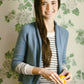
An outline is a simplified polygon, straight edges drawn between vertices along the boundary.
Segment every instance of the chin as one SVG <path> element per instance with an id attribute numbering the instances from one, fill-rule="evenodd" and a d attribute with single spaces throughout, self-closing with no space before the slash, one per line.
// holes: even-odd
<path id="1" fill-rule="evenodd" d="M 53 15 L 51 16 L 46 16 L 46 19 L 54 19 L 56 17 Z"/>
<path id="2" fill-rule="evenodd" d="M 43 19 L 48 20 L 53 20 L 55 18 L 51 17 L 46 17 Z"/>

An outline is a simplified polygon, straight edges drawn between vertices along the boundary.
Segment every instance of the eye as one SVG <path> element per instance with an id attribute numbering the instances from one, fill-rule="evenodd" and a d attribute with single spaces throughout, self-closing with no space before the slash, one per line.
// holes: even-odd
<path id="1" fill-rule="evenodd" d="M 41 2 L 41 5 L 47 5 L 47 2 Z"/>
<path id="2" fill-rule="evenodd" d="M 52 1 L 52 5 L 55 5 L 57 3 L 54 1 Z"/>

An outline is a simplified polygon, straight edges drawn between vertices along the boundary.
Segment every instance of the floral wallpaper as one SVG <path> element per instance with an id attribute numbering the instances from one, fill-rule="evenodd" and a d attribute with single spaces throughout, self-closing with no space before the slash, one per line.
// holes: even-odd
<path id="1" fill-rule="evenodd" d="M 34 0 L 0 0 L 0 84 L 15 84 L 20 84 L 22 83 L 18 82 L 18 74 L 12 71 L 11 68 L 10 63 L 11 65 L 11 60 L 13 56 L 14 49 L 17 39 L 18 34 L 23 25 L 31 22 L 35 21 L 34 12 L 33 4 Z M 67 54 L 66 52 L 67 58 L 67 66 L 69 71 L 73 74 L 73 78 L 70 84 L 83 84 L 84 82 L 84 61 L 83 63 L 84 55 L 84 21 L 84 0 L 61 0 L 61 6 L 56 17 L 56 19 L 57 23 L 65 28 L 69 31 L 69 39 L 67 49 Z"/>

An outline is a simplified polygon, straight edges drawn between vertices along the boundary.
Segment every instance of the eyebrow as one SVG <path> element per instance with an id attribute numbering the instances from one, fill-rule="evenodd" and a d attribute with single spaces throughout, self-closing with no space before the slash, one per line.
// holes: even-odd
<path id="1" fill-rule="evenodd" d="M 57 2 L 59 0 L 53 0 L 50 2 Z M 48 2 L 46 0 L 42 0 L 44 1 L 40 1 L 43 2 Z"/>

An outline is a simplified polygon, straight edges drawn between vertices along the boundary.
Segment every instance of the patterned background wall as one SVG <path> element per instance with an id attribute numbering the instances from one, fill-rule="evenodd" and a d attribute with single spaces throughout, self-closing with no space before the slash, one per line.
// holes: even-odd
<path id="1" fill-rule="evenodd" d="M 11 61 L 13 55 L 14 49 L 16 42 L 18 34 L 23 25 L 31 22 L 35 21 L 34 15 L 33 4 L 34 0 L 0 0 L 0 84 L 19 84 L 18 79 L 17 81 L 18 74 L 12 71 L 10 67 Z M 60 10 L 59 11 L 56 18 L 57 23 L 62 26 L 66 28 L 69 32 L 69 38 L 67 50 L 67 65 L 68 69 L 73 75 L 73 79 L 70 84 L 84 84 L 84 0 L 60 0 L 62 1 Z"/>

